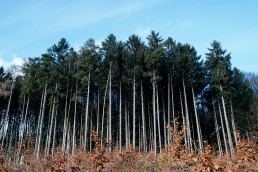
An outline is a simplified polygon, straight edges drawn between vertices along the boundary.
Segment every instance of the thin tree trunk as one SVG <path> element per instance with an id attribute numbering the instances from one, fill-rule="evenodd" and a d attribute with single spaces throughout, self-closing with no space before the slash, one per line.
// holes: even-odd
<path id="1" fill-rule="evenodd" d="M 187 136 L 189 147 L 189 153 L 192 153 L 193 152 L 192 141 L 191 133 L 190 124 L 189 118 L 188 107 L 186 93 L 184 78 L 183 79 L 183 85 L 184 95 L 185 105 L 186 121 Z"/>
<path id="2" fill-rule="evenodd" d="M 38 145 L 39 133 L 40 123 L 42 116 L 41 118 L 42 113 L 42 109 L 44 98 L 44 93 L 45 89 L 44 91 L 43 89 L 41 99 L 40 109 L 38 121 L 37 125 L 36 134 L 36 141 L 35 145 L 34 156 L 38 155 L 37 154 L 37 149 Z"/>
<path id="3" fill-rule="evenodd" d="M 120 82 L 120 88 L 119 103 L 119 149 L 121 153 L 122 150 L 122 96 L 121 83 L 121 79 Z"/>
<path id="4" fill-rule="evenodd" d="M 152 83 L 153 95 L 153 99 L 152 97 L 153 101 L 153 128 L 154 132 L 153 141 L 153 145 L 154 149 L 155 157 L 157 156 L 157 152 L 156 139 L 156 96 L 155 98 L 156 94 L 156 90 L 155 92 L 156 88 L 155 85 L 156 81 L 155 74 L 153 70 L 153 76 L 152 81 L 153 79 Z"/>
<path id="5" fill-rule="evenodd" d="M 72 154 L 73 156 L 74 152 L 76 145 L 76 124 L 77 108 L 77 96 L 78 82 L 78 78 L 76 78 L 76 84 L 75 93 L 74 108 L 74 114 L 73 125 L 73 129 L 72 144 Z"/>
<path id="6" fill-rule="evenodd" d="M 193 100 L 194 106 L 195 117 L 196 121 L 197 130 L 198 140 L 199 146 L 199 150 L 202 154 L 203 150 L 202 144 L 201 131 L 199 121 L 197 111 L 195 96 L 194 92 L 193 87 L 191 87 L 192 89 Z"/>
<path id="7" fill-rule="evenodd" d="M 159 143 L 159 148 L 160 154 L 162 154 L 161 149 L 162 151 L 161 137 L 160 122 L 160 115 L 159 104 L 159 100 L 158 87 L 156 82 L 156 91 L 157 105 L 157 115 L 158 129 Z"/>
<path id="8" fill-rule="evenodd" d="M 165 109 L 165 105 L 164 96 L 162 96 L 163 108 L 162 113 L 163 111 L 163 128 L 164 134 L 163 132 L 164 136 L 164 143 L 166 154 L 167 152 L 167 137 L 166 126 L 166 122 L 165 111 L 166 113 Z"/>
<path id="9" fill-rule="evenodd" d="M 65 152 L 66 139 L 67 133 L 67 121 L 68 123 L 67 115 L 68 111 L 67 113 L 68 100 L 69 88 L 68 89 L 69 85 L 69 80 L 68 80 L 66 88 L 66 93 L 65 108 L 64 110 L 65 114 L 64 119 L 63 130 L 62 145 L 62 152 Z"/>
<path id="10" fill-rule="evenodd" d="M 168 109 L 167 107 L 168 113 L 168 121 L 167 121 L 168 123 L 168 127 L 172 126 L 171 125 L 171 118 L 170 111 L 171 107 L 170 106 L 171 104 L 170 99 L 171 101 L 170 92 L 171 88 L 170 83 L 170 74 L 168 74 Z M 165 138 L 165 143 L 166 141 L 169 145 L 170 143 L 170 137 L 168 137 L 167 140 Z M 170 136 L 170 130 L 168 129 L 164 131 L 167 131 L 167 135 Z"/>
<path id="11" fill-rule="evenodd" d="M 219 111 L 221 124 L 223 137 L 224 144 L 225 148 L 226 154 L 229 154 L 227 140 L 226 142 L 226 137 L 225 130 L 222 117 L 222 111 L 221 113 L 220 103 L 218 99 L 218 101 Z"/>
<path id="12" fill-rule="evenodd" d="M 134 70 L 133 83 L 133 147 L 135 150 L 135 140 L 136 134 L 135 133 L 136 123 L 135 125 L 136 121 L 135 117 L 136 118 L 135 116 L 137 115 L 135 114 L 136 112 L 136 106 L 135 108 L 136 105 L 136 101 L 135 103 L 136 99 L 135 101 L 136 97 L 135 99 L 136 95 L 136 90 L 135 86 L 136 88 L 135 84 L 136 85 L 135 81 L 136 83 L 135 78 L 135 72 Z"/>
<path id="13" fill-rule="evenodd" d="M 125 112 L 124 116 L 125 114 L 125 130 L 126 144 L 126 149 L 129 145 L 129 141 L 128 136 L 129 138 L 128 131 L 128 124 L 127 109 L 127 102 L 125 99 L 125 109 L 124 114 Z"/>
<path id="14" fill-rule="evenodd" d="M 218 124 L 217 120 L 217 116 L 215 106 L 213 102 L 212 105 L 213 103 L 214 114 L 215 128 L 217 139 L 218 146 L 219 150 L 220 156 L 222 156 L 222 150 L 221 141 L 220 137 Z"/>
<path id="15" fill-rule="evenodd" d="M 28 95 L 27 103 L 25 113 L 24 125 L 25 135 L 24 137 L 26 137 L 28 134 L 27 119 L 28 113 L 28 109 L 30 101 L 30 95 Z"/>
<path id="16" fill-rule="evenodd" d="M 109 142 L 112 142 L 112 108 L 111 110 L 112 106 L 110 105 L 112 105 L 112 101 L 111 97 L 112 99 L 112 94 L 111 90 L 112 82 L 111 83 L 112 78 L 111 75 L 112 71 L 111 73 L 112 61 L 110 64 L 110 69 L 109 73 L 110 77 L 109 84 L 109 135 L 108 139 L 109 137 Z M 111 154 L 112 147 L 111 149 L 111 144 L 109 144 L 109 151 Z"/>
<path id="17" fill-rule="evenodd" d="M 99 119 L 100 115 L 99 117 L 100 113 L 100 97 L 99 88 L 98 90 L 98 96 L 97 100 L 98 98 L 97 107 L 97 130 L 96 128 L 97 132 L 98 134 L 99 132 Z"/>
<path id="18" fill-rule="evenodd" d="M 173 127 L 175 132 L 176 128 L 175 121 L 175 117 L 174 102 L 174 97 L 173 82 L 173 76 L 171 76 L 171 85 L 170 83 L 171 87 L 171 97 L 172 101 L 171 99 L 172 105 L 172 117 L 173 119 L 172 118 L 173 122 Z"/>
<path id="19" fill-rule="evenodd" d="M 144 99 L 143 92 L 142 81 L 141 84 L 141 100 L 142 104 L 141 102 L 142 106 L 142 131 L 143 143 L 142 141 L 143 145 L 144 154 L 145 156 L 147 152 L 146 145 L 146 134 L 145 119 L 144 104 Z"/>
<path id="20" fill-rule="evenodd" d="M 230 155 L 233 156 L 234 152 L 234 148 L 233 146 L 231 134 L 228 122 L 227 115 L 226 111 L 224 98 L 222 94 L 222 98 L 221 96 L 222 100 L 222 103 L 223 107 L 224 117 L 226 125 L 227 132 L 229 143 L 230 151 Z M 222 88 L 220 85 L 220 89 L 222 93 Z"/>
<path id="21" fill-rule="evenodd" d="M 47 94 L 47 80 L 46 82 L 44 92 L 44 98 L 43 103 L 42 110 L 40 125 L 38 142 L 37 147 L 36 156 L 37 160 L 39 157 L 41 142 L 42 132 L 43 124 L 45 109 Z"/>
<path id="22" fill-rule="evenodd" d="M 53 138 L 52 145 L 52 150 L 51 151 L 53 157 L 54 154 L 55 142 L 56 136 L 56 132 L 57 118 L 57 110 L 55 110 L 55 115 L 54 128 Z"/>
<path id="23" fill-rule="evenodd" d="M 231 122 L 233 131 L 234 139 L 236 145 L 236 147 L 238 143 L 237 138 L 236 129 L 234 119 L 233 109 L 232 105 L 232 101 L 230 100 L 231 114 Z"/>
<path id="24" fill-rule="evenodd" d="M 108 77 L 105 89 L 104 97 L 103 104 L 102 119 L 101 134 L 101 147 L 103 143 L 104 126 L 104 121 L 105 117 L 104 119 L 105 114 L 105 110 L 106 96 L 109 82 L 110 76 L 109 74 Z"/>
<path id="25" fill-rule="evenodd" d="M 183 103 L 182 99 L 181 90 L 179 91 L 180 93 L 180 102 L 182 115 L 183 125 L 184 138 L 185 146 L 186 150 L 189 150 L 188 144 L 189 145 L 187 141 L 186 127 L 184 113 Z"/>
<path id="26" fill-rule="evenodd" d="M 87 142 L 88 126 L 88 122 L 89 106 L 89 102 L 90 86 L 90 71 L 89 69 L 88 79 L 87 94 L 86 110 L 85 115 L 85 129 L 84 138 L 85 142 L 84 145 L 84 149 L 87 150 Z"/>
<path id="27" fill-rule="evenodd" d="M 52 131 L 53 126 L 54 114 L 56 110 L 55 108 L 57 107 L 55 107 L 56 103 L 56 98 L 54 98 L 52 110 L 51 117 L 50 128 L 49 133 L 49 137 L 47 147 L 47 156 L 49 156 L 50 144 L 51 143 Z M 56 83 L 55 89 L 55 93 L 57 93 L 57 85 Z"/>

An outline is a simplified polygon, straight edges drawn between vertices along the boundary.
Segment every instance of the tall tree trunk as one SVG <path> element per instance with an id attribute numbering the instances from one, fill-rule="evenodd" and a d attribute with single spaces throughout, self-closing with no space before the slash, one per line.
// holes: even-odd
<path id="1" fill-rule="evenodd" d="M 112 96 L 111 88 L 112 86 L 112 81 L 111 83 L 112 79 L 111 75 L 112 73 L 111 69 L 112 67 L 112 61 L 110 64 L 109 76 L 110 74 L 109 87 L 109 135 L 108 139 L 109 137 L 109 142 L 112 142 L 112 105 L 111 107 L 112 103 L 112 98 L 111 100 Z M 111 144 L 109 144 L 109 152 L 111 152 L 112 148 L 111 149 Z"/>
<path id="2" fill-rule="evenodd" d="M 53 138 L 52 145 L 52 150 L 51 151 L 53 157 L 54 154 L 55 143 L 56 137 L 56 132 L 57 118 L 57 110 L 55 110 L 55 115 L 54 128 Z"/>
<path id="3" fill-rule="evenodd" d="M 202 144 L 201 131 L 199 121 L 197 111 L 195 96 L 194 92 L 193 87 L 191 87 L 192 89 L 193 100 L 194 108 L 196 122 L 197 130 L 198 140 L 199 146 L 199 150 L 202 154 L 203 150 Z"/>
<path id="4" fill-rule="evenodd" d="M 163 111 L 162 109 L 163 117 L 163 130 L 164 134 L 163 132 L 164 136 L 164 141 L 165 151 L 167 154 L 167 135 L 166 126 L 166 122 L 165 111 L 166 113 L 165 109 L 165 105 L 164 96 L 162 96 L 162 101 Z"/>
<path id="5" fill-rule="evenodd" d="M 66 93 L 65 106 L 64 113 L 65 113 L 63 126 L 63 130 L 62 145 L 62 151 L 64 154 L 65 150 L 66 142 L 67 130 L 67 126 L 68 118 L 67 120 L 68 107 L 68 103 L 69 87 L 69 79 L 66 86 Z"/>
<path id="6" fill-rule="evenodd" d="M 153 135 L 154 133 L 153 138 L 153 144 L 155 156 L 155 158 L 157 154 L 157 150 L 156 137 L 156 86 L 155 88 L 156 79 L 154 71 L 153 72 L 152 84 L 153 94 L 153 99 L 152 97 L 153 101 L 153 131 L 154 129 L 153 133 L 154 131 Z"/>
<path id="7" fill-rule="evenodd" d="M 186 121 L 187 136 L 189 147 L 189 153 L 192 153 L 193 152 L 192 141 L 191 133 L 190 124 L 188 109 L 188 107 L 186 93 L 184 78 L 183 79 L 183 85 L 184 95 L 185 105 Z"/>
<path id="8" fill-rule="evenodd" d="M 136 99 L 135 101 L 136 97 L 136 86 L 134 85 L 136 85 L 135 81 L 136 83 L 135 78 L 135 72 L 134 70 L 133 83 L 133 147 L 135 150 L 135 136 L 136 138 L 135 130 L 136 126 L 135 122 L 136 124 L 136 118 L 135 120 L 136 116 L 135 118 L 136 114 L 134 113 L 136 113 L 136 109 L 135 105 L 136 107 L 136 101 L 135 103 Z"/>
<path id="9" fill-rule="evenodd" d="M 45 89 L 43 89 L 41 98 L 40 109 L 39 116 L 37 124 L 36 133 L 36 140 L 34 152 L 34 156 L 36 156 L 37 152 L 38 143 L 39 135 L 40 121 L 41 121 L 42 109 L 44 98 L 44 93 Z"/>
<path id="10" fill-rule="evenodd" d="M 147 151 L 146 146 L 146 134 L 145 119 L 144 104 L 144 100 L 143 91 L 142 80 L 141 83 L 141 100 L 142 104 L 141 102 L 142 106 L 142 130 L 143 144 L 144 155 L 146 155 Z"/>
<path id="11" fill-rule="evenodd" d="M 225 128 L 224 127 L 222 115 L 220 104 L 219 99 L 218 101 L 219 111 L 221 124 L 223 137 L 224 144 L 225 148 L 226 154 L 229 154 L 227 141 L 226 140 Z"/>
<path id="12" fill-rule="evenodd" d="M 27 123 L 28 109 L 30 101 L 30 95 L 28 95 L 27 103 L 26 106 L 25 115 L 24 122 L 24 126 L 25 136 L 24 136 L 25 138 L 28 134 L 28 124 Z"/>
<path id="13" fill-rule="evenodd" d="M 42 132 L 43 124 L 45 109 L 46 104 L 47 92 L 47 80 L 46 82 L 44 92 L 44 100 L 43 100 L 41 119 L 39 127 L 39 132 L 38 141 L 36 155 L 37 160 L 39 157 L 41 142 Z"/>
<path id="14" fill-rule="evenodd" d="M 171 95 L 172 109 L 172 114 L 173 126 L 175 132 L 176 129 L 175 121 L 175 117 L 174 102 L 174 97 L 173 82 L 173 76 L 171 76 L 171 85 L 170 83 L 171 87 Z"/>
<path id="15" fill-rule="evenodd" d="M 170 108 L 171 104 L 171 101 L 170 103 L 171 98 L 170 93 L 171 95 L 170 90 L 171 90 L 170 81 L 170 74 L 168 74 L 168 101 L 167 99 L 168 103 L 167 108 L 168 113 L 167 111 L 168 115 L 168 120 L 167 118 L 168 122 L 167 120 L 168 124 L 168 127 L 172 126 L 171 125 L 171 116 L 170 112 L 171 106 Z M 170 143 L 170 131 L 168 128 L 167 131 L 168 133 L 167 134 L 169 137 L 168 136 L 167 141 L 164 142 L 167 142 L 169 145 Z"/>
<path id="16" fill-rule="evenodd" d="M 76 124 L 77 108 L 77 96 L 78 82 L 78 78 L 76 78 L 76 84 L 75 93 L 74 108 L 74 114 L 73 125 L 73 129 L 72 144 L 72 154 L 73 156 L 74 152 L 76 145 Z"/>
<path id="17" fill-rule="evenodd" d="M 222 101 L 224 116 L 225 121 L 226 125 L 227 132 L 229 143 L 230 150 L 230 154 L 232 157 L 234 153 L 234 149 L 232 139 L 230 130 L 228 121 L 227 116 L 226 110 L 225 103 L 223 95 L 222 96 Z M 221 86 L 220 84 L 220 88 L 221 92 L 223 91 Z"/>
<path id="18" fill-rule="evenodd" d="M 156 82 L 156 91 L 157 105 L 157 115 L 158 129 L 159 143 L 159 148 L 160 154 L 162 154 L 161 149 L 162 151 L 161 137 L 160 122 L 160 115 L 159 104 L 159 100 L 158 87 Z"/>
<path id="19" fill-rule="evenodd" d="M 236 145 L 236 147 L 238 143 L 237 138 L 236 129 L 234 119 L 233 109 L 232 105 L 232 101 L 230 100 L 231 114 L 231 122 L 233 131 L 234 139 Z"/>
<path id="20" fill-rule="evenodd" d="M 221 157 L 222 155 L 223 152 L 222 151 L 221 141 L 220 137 L 218 124 L 217 120 L 217 116 L 215 106 L 213 102 L 212 105 L 213 103 L 214 114 L 215 128 L 217 140 L 218 147 L 219 149 L 219 153 Z"/>
<path id="21" fill-rule="evenodd" d="M 99 132 L 99 124 L 100 110 L 100 96 L 99 87 L 98 90 L 98 95 L 97 100 L 98 98 L 97 105 L 97 129 L 96 130 L 98 134 Z"/>
<path id="22" fill-rule="evenodd" d="M 189 150 L 188 144 L 189 145 L 187 141 L 186 127 L 184 113 L 183 103 L 182 99 L 181 90 L 179 91 L 180 93 L 180 101 L 182 116 L 183 124 L 183 128 L 184 138 L 185 146 L 186 150 Z"/>
<path id="23" fill-rule="evenodd" d="M 119 103 L 119 149 L 121 153 L 122 150 L 122 96 L 121 83 L 121 79 L 120 82 L 120 88 Z"/>
<path id="24" fill-rule="evenodd" d="M 129 141 L 128 136 L 129 138 L 128 130 L 129 126 L 128 128 L 128 123 L 127 108 L 127 102 L 125 98 L 125 109 L 124 113 L 125 117 L 125 130 L 126 144 L 126 148 L 129 147 L 129 143 L 130 145 Z"/>
<path id="25" fill-rule="evenodd" d="M 89 102 L 90 86 L 90 75 L 91 77 L 90 73 L 90 69 L 89 71 L 88 78 L 87 94 L 86 110 L 85 115 L 85 129 L 84 138 L 85 142 L 84 145 L 84 149 L 87 150 L 87 142 L 88 126 L 88 122 L 89 106 Z"/>
<path id="26" fill-rule="evenodd" d="M 110 78 L 110 73 L 109 73 L 105 89 L 104 97 L 103 101 L 103 105 L 102 118 L 101 134 L 101 147 L 103 142 L 104 136 L 104 134 L 103 136 L 104 132 L 104 121 L 105 117 L 104 119 L 105 115 L 105 108 L 106 98 L 108 86 Z M 107 136 L 106 136 L 107 138 L 109 137 Z"/>
<path id="27" fill-rule="evenodd" d="M 54 99 L 52 107 L 51 119 L 50 123 L 49 136 L 49 137 L 47 145 L 47 156 L 49 156 L 49 152 L 50 148 L 51 144 L 50 146 L 51 143 L 52 131 L 53 126 L 54 114 L 56 110 L 56 105 L 55 107 L 56 103 L 56 99 L 54 96 Z M 55 93 L 57 93 L 57 84 L 56 82 L 55 89 Z"/>

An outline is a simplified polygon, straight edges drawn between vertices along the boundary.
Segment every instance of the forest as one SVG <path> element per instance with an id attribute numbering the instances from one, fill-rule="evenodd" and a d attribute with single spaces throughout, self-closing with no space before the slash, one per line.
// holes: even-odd
<path id="1" fill-rule="evenodd" d="M 201 57 L 192 45 L 178 42 L 171 38 L 162 38 L 158 32 L 153 31 L 146 37 L 146 44 L 138 35 L 132 35 L 125 41 L 120 41 L 111 33 L 100 45 L 96 45 L 95 40 L 90 38 L 76 51 L 69 44 L 65 37 L 49 48 L 39 57 L 28 57 L 22 66 L 12 66 L 8 69 L 0 68 L 0 171 L 13 171 L 17 169 L 24 171 L 32 171 L 36 169 L 40 171 L 136 171 L 140 169 L 144 171 L 178 171 L 182 170 L 205 171 L 222 171 L 232 169 L 237 171 L 243 169 L 257 170 L 258 162 L 257 148 L 258 132 L 258 74 L 243 72 L 236 68 L 231 66 L 231 54 L 217 41 L 212 41 L 204 57 Z"/>

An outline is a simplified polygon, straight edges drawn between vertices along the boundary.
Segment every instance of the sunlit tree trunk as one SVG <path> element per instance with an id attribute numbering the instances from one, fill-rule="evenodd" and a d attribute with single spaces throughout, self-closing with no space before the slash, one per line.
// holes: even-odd
<path id="1" fill-rule="evenodd" d="M 53 138 L 52 145 L 52 150 L 51 151 L 53 157 L 54 154 L 55 145 L 56 137 L 56 133 L 57 119 L 57 110 L 55 110 L 55 115 L 54 128 Z"/>
<path id="2" fill-rule="evenodd" d="M 236 129 L 234 119 L 233 109 L 232 105 L 232 101 L 230 100 L 231 114 L 231 123 L 233 131 L 234 139 L 236 145 L 236 147 L 238 143 L 237 138 Z"/>
<path id="3" fill-rule="evenodd" d="M 223 121 L 221 109 L 219 100 L 218 99 L 218 103 L 220 118 L 222 131 L 224 144 L 226 153 L 227 155 L 229 153 L 228 148 L 228 143 L 227 145 L 225 130 Z"/>
<path id="4" fill-rule="evenodd" d="M 159 104 L 159 100 L 158 87 L 156 82 L 156 91 L 157 105 L 157 115 L 158 129 L 159 143 L 159 150 L 161 155 L 162 152 L 161 151 L 162 147 L 161 142 L 161 137 L 160 122 L 160 115 Z"/>
<path id="5" fill-rule="evenodd" d="M 98 134 L 99 132 L 99 124 L 100 110 L 100 97 L 99 88 L 98 91 L 98 95 L 97 100 L 98 98 L 97 105 L 97 129 L 96 130 Z"/>
<path id="6" fill-rule="evenodd" d="M 121 83 L 121 79 L 120 82 L 120 87 L 119 91 L 120 89 L 119 94 L 119 149 L 121 153 L 122 150 L 122 96 Z"/>
<path id="7" fill-rule="evenodd" d="M 105 89 L 104 97 L 103 101 L 102 118 L 101 133 L 101 147 L 103 144 L 104 134 L 103 136 L 104 132 L 104 123 L 105 117 L 104 119 L 105 115 L 105 110 L 106 98 L 108 86 L 110 78 L 110 75 L 108 75 L 108 77 Z"/>
<path id="8" fill-rule="evenodd" d="M 111 107 L 112 103 L 112 101 L 111 97 L 112 99 L 112 94 L 111 90 L 112 84 L 111 79 L 112 81 L 111 73 L 112 73 L 111 69 L 112 65 L 112 61 L 110 64 L 109 76 L 110 74 L 109 87 L 109 135 L 108 139 L 109 137 L 109 142 L 112 142 L 112 105 Z M 109 151 L 110 153 L 112 149 L 111 147 L 111 143 L 109 146 Z"/>
<path id="9" fill-rule="evenodd" d="M 188 109 L 188 107 L 186 93 L 184 78 L 183 79 L 183 85 L 184 95 L 185 105 L 186 121 L 186 122 L 187 138 L 189 146 L 189 153 L 192 153 L 193 152 L 192 141 L 191 133 L 190 124 Z"/>
<path id="10" fill-rule="evenodd" d="M 145 119 L 144 104 L 144 103 L 143 88 L 142 83 L 141 81 L 141 100 L 142 104 L 141 102 L 142 106 L 142 131 L 143 143 L 142 141 L 143 145 L 144 154 L 145 156 L 147 152 L 146 145 L 146 134 Z"/>
<path id="11" fill-rule="evenodd" d="M 73 129 L 72 144 L 72 154 L 73 156 L 74 152 L 76 145 L 76 124 L 77 108 L 77 97 L 78 81 L 78 77 L 76 80 L 75 93 L 74 108 L 74 114 L 73 125 Z"/>
<path id="12" fill-rule="evenodd" d="M 91 77 L 90 72 L 90 71 L 89 69 L 87 88 L 87 98 L 86 102 L 87 100 L 86 105 L 85 120 L 85 126 L 84 130 L 85 128 L 84 138 L 85 142 L 84 145 L 84 149 L 87 150 L 87 140 L 88 128 L 88 124 L 89 108 L 89 102 L 90 86 L 90 75 Z"/>
<path id="13" fill-rule="evenodd" d="M 219 153 L 221 157 L 222 155 L 223 152 L 222 151 L 221 141 L 220 137 L 218 124 L 217 120 L 217 116 L 215 107 L 214 103 L 212 103 L 213 105 L 214 114 L 215 128 L 217 140 L 218 147 L 219 149 Z"/>
<path id="14" fill-rule="evenodd" d="M 189 145 L 187 141 L 186 127 L 184 113 L 183 103 L 182 99 L 181 90 L 179 91 L 180 93 L 180 102 L 182 115 L 183 125 L 184 139 L 185 146 L 186 150 L 189 150 L 188 144 Z"/>
<path id="15" fill-rule="evenodd" d="M 67 125 L 68 121 L 67 117 L 68 107 L 68 102 L 69 88 L 68 89 L 69 85 L 69 79 L 66 86 L 66 93 L 65 106 L 64 113 L 65 113 L 63 126 L 63 130 L 62 143 L 62 152 L 65 152 L 66 141 L 67 131 Z"/>
<path id="16" fill-rule="evenodd" d="M 152 99 L 153 103 L 152 101 L 153 105 L 153 133 L 154 131 L 153 136 L 153 144 L 155 156 L 155 158 L 157 154 L 157 150 L 156 137 L 156 96 L 155 98 L 156 94 L 156 89 L 155 85 L 156 81 L 154 70 L 153 72 L 152 85 L 153 95 Z"/>
<path id="17" fill-rule="evenodd" d="M 167 102 L 168 100 L 167 111 L 168 115 L 167 113 L 168 117 L 167 115 L 168 118 L 167 119 L 168 127 L 172 126 L 171 125 L 171 116 L 170 111 L 171 107 L 169 106 L 171 106 L 171 102 L 170 102 L 171 100 L 171 98 L 170 93 L 171 95 L 170 91 L 171 89 L 170 82 L 170 74 L 168 74 L 168 98 Z M 170 131 L 171 130 L 167 129 L 167 133 L 168 137 L 166 142 L 169 144 L 170 144 Z"/>
<path id="18" fill-rule="evenodd" d="M 125 130 L 126 144 L 126 149 L 128 147 L 130 143 L 129 140 L 128 127 L 129 129 L 128 125 L 128 121 L 127 110 L 127 102 L 125 99 L 125 109 L 124 113 L 125 117 Z"/>
<path id="19" fill-rule="evenodd" d="M 136 113 L 135 115 L 136 111 L 136 101 L 135 103 L 136 99 L 135 101 L 136 97 L 136 86 L 134 85 L 136 85 L 135 81 L 136 83 L 135 78 L 135 72 L 134 70 L 133 83 L 133 147 L 135 150 L 135 138 L 136 136 L 135 132 L 136 128 L 136 123 L 135 125 L 136 121 Z"/>
<path id="20" fill-rule="evenodd" d="M 195 115 L 197 130 L 198 140 L 199 146 L 199 150 L 202 154 L 203 151 L 202 142 L 201 134 L 201 130 L 200 128 L 199 121 L 197 111 L 195 96 L 194 92 L 193 87 L 191 87 L 192 89 L 193 100 Z"/>
<path id="21" fill-rule="evenodd" d="M 164 134 L 163 132 L 164 138 L 164 143 L 166 154 L 167 152 L 167 137 L 166 124 L 166 120 L 165 111 L 166 113 L 165 109 L 165 105 L 164 96 L 162 96 L 162 101 L 163 109 L 162 107 L 163 111 L 162 109 L 163 117 L 163 130 Z"/>
<path id="22" fill-rule="evenodd" d="M 46 82 L 44 92 L 44 97 L 42 106 L 41 117 L 39 128 L 39 132 L 38 141 L 37 145 L 36 158 L 40 158 L 39 157 L 41 142 L 42 132 L 43 124 L 45 109 L 47 94 L 47 80 Z"/>
<path id="23" fill-rule="evenodd" d="M 230 154 L 232 157 L 234 153 L 234 149 L 232 139 L 230 130 L 228 121 L 227 116 L 226 110 L 225 103 L 223 95 L 222 94 L 221 100 L 222 98 L 222 103 L 223 107 L 224 117 L 226 125 L 227 132 L 229 144 L 230 150 Z M 220 89 L 222 93 L 222 88 L 220 85 Z"/>
<path id="24" fill-rule="evenodd" d="M 56 110 L 56 106 L 55 108 L 56 104 L 56 99 L 54 96 L 53 100 L 54 98 L 53 102 L 51 116 L 50 126 L 48 139 L 47 148 L 47 156 L 49 156 L 49 153 L 52 135 L 52 130 L 53 126 L 54 114 Z M 55 94 L 57 91 L 57 85 L 56 83 L 55 90 Z"/>

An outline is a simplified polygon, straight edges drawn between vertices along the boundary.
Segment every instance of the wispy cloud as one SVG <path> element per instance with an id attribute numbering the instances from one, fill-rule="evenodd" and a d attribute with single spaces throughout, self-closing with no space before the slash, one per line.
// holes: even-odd
<path id="1" fill-rule="evenodd" d="M 5 67 L 3 68 L 7 69 L 12 65 L 18 66 L 22 66 L 24 63 L 24 59 L 20 57 L 15 54 L 14 53 L 11 60 L 8 60 L 4 59 L 0 54 L 0 66 Z"/>
<path id="2" fill-rule="evenodd" d="M 13 58 L 11 64 L 18 66 L 22 66 L 24 63 L 24 59 L 20 57 L 15 54 L 14 53 Z"/>

